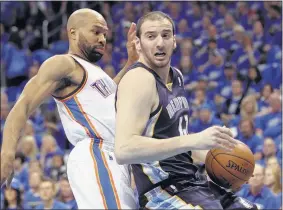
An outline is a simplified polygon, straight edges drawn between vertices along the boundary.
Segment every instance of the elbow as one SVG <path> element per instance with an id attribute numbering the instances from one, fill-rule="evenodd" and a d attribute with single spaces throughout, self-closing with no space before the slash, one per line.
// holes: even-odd
<path id="1" fill-rule="evenodd" d="M 125 151 L 120 147 L 119 148 L 115 147 L 114 153 L 115 155 L 116 161 L 119 165 L 128 164 L 127 152 Z"/>

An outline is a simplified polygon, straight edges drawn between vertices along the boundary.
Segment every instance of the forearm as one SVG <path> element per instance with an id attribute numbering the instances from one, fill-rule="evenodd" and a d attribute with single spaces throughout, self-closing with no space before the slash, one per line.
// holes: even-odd
<path id="1" fill-rule="evenodd" d="M 122 70 L 118 73 L 114 79 L 113 79 L 116 84 L 118 85 L 123 76 L 127 73 L 128 69 L 133 63 L 134 62 L 127 61 L 127 62 Z"/>
<path id="2" fill-rule="evenodd" d="M 117 160 L 119 164 L 134 164 L 152 162 L 157 160 L 161 160 L 183 153 L 187 152 L 191 150 L 198 149 L 197 140 L 199 134 L 190 134 L 192 135 L 180 136 L 176 137 L 167 139 L 157 139 L 140 136 L 136 135 L 132 137 L 129 144 L 121 146 L 122 147 L 115 148 L 115 152 Z"/>
<path id="3" fill-rule="evenodd" d="M 12 156 L 14 157 L 16 150 L 18 139 L 19 139 L 23 129 L 24 129 L 26 122 L 28 118 L 27 114 L 25 113 L 25 109 L 18 106 L 19 107 L 14 107 L 9 114 L 6 120 L 3 133 L 3 141 L 1 155 L 7 156 Z M 3 160 L 3 157 L 0 159 Z"/>
<path id="4" fill-rule="evenodd" d="M 12 109 L 6 120 L 6 121 L 3 134 L 3 140 L 1 152 L 1 185 L 3 184 L 5 180 L 10 174 L 13 170 L 13 166 L 16 152 L 17 142 L 24 127 L 27 120 L 27 118 L 25 114 L 24 113 L 23 108 L 21 111 L 17 111 L 14 109 Z"/>

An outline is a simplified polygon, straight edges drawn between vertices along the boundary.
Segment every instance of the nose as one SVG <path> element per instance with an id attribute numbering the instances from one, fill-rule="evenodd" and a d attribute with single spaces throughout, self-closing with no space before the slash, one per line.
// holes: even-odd
<path id="1" fill-rule="evenodd" d="M 155 39 L 157 39 L 156 42 L 157 43 L 156 46 L 158 49 L 162 49 L 164 46 L 164 41 L 162 36 L 160 35 Z"/>
<path id="2" fill-rule="evenodd" d="M 98 36 L 98 40 L 99 44 L 103 45 L 104 47 L 106 44 L 106 38 L 102 33 Z"/>

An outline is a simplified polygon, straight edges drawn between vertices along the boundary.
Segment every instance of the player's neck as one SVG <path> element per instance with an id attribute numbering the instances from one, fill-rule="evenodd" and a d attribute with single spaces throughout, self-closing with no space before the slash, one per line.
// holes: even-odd
<path id="1" fill-rule="evenodd" d="M 150 68 L 155 72 L 156 72 L 163 82 L 165 84 L 169 83 L 171 80 L 169 76 L 170 66 L 170 61 L 165 67 L 159 68 L 158 68 L 151 66 L 148 62 L 147 63 L 145 59 L 141 58 L 138 60 L 143 63 Z"/>
<path id="2" fill-rule="evenodd" d="M 88 60 L 82 52 L 79 51 L 81 50 L 77 50 L 76 48 L 76 50 L 69 48 L 68 54 L 75 55 L 89 62 Z"/>

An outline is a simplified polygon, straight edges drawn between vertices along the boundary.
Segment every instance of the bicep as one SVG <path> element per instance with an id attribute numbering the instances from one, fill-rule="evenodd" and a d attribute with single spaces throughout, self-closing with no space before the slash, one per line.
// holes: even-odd
<path id="1" fill-rule="evenodd" d="M 39 70 L 37 75 L 36 75 L 27 83 L 16 104 L 15 103 L 15 107 L 24 108 L 27 114 L 29 115 L 39 106 L 43 103 L 45 99 L 51 95 L 56 89 L 61 79 L 68 75 L 68 72 L 71 71 L 71 67 L 66 59 L 61 57 L 53 57 L 48 60 L 44 63 L 42 65 Z M 62 63 L 64 63 L 66 67 L 62 67 Z"/>
<path id="2" fill-rule="evenodd" d="M 131 75 L 126 75 L 122 80 L 119 86 L 117 94 L 117 104 L 116 127 L 116 145 L 119 147 L 125 144 L 130 140 L 132 136 L 137 135 L 141 136 L 145 128 L 151 112 L 152 108 L 154 104 L 154 83 L 150 82 L 151 84 L 145 83 L 141 80 L 146 80 L 146 78 L 142 78 L 142 75 L 139 80 L 137 76 L 132 74 L 135 72 L 131 72 Z"/>

